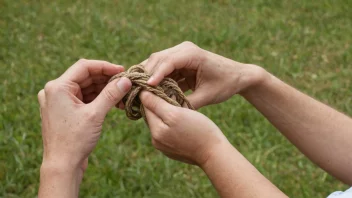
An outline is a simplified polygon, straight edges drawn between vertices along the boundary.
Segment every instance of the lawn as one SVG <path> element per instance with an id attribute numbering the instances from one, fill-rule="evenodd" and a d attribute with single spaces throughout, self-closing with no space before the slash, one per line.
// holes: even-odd
<path id="1" fill-rule="evenodd" d="M 47 81 L 54 79 L 80 58 L 100 59 L 128 66 L 141 62 L 152 53 L 176 45 L 188 39 L 203 48 L 241 62 L 258 64 L 293 86 L 352 116 L 351 78 L 352 70 L 352 16 L 350 0 L 292 1 L 267 0 L 217 1 L 188 1 L 184 0 L 142 1 L 133 0 L 117 1 L 31 1 L 0 0 L 0 149 L 0 197 L 36 197 L 42 153 L 39 108 L 36 95 Z M 105 120 L 102 137 L 90 158 L 90 163 L 81 187 L 80 197 L 217 197 L 216 193 L 204 173 L 198 168 L 170 160 L 154 149 L 151 144 L 149 131 L 143 120 L 135 121 L 128 120 L 123 112 L 114 109 Z M 204 108 L 200 110 L 217 124 L 235 147 L 269 179 L 290 197 L 324 197 L 336 190 L 345 190 L 347 186 L 333 178 L 313 164 L 294 147 L 259 113 L 241 97 L 236 96 L 225 103 Z"/>

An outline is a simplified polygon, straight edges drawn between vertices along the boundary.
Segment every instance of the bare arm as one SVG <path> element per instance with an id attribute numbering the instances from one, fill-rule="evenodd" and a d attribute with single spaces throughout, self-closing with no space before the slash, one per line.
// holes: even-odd
<path id="1" fill-rule="evenodd" d="M 213 154 L 205 164 L 201 166 L 201 167 L 211 181 L 214 186 L 221 197 L 225 198 L 240 197 L 259 197 L 263 198 L 265 197 L 276 198 L 288 197 L 284 194 L 275 186 L 260 173 L 247 159 L 234 148 L 230 145 L 225 145 L 212 150 Z"/>
<path id="2" fill-rule="evenodd" d="M 197 109 L 207 105 L 220 103 L 239 93 L 249 101 L 295 145 L 314 162 L 334 176 L 347 183 L 352 184 L 352 171 L 351 167 L 352 155 L 352 119 L 292 88 L 267 72 L 262 68 L 255 65 L 243 64 L 202 49 L 190 42 L 185 42 L 173 47 L 153 54 L 144 63 L 147 71 L 152 75 L 148 82 L 152 86 L 157 85 L 164 77 L 169 76 L 176 80 L 183 91 L 192 90 L 191 94 L 187 97 L 190 103 Z M 244 171 L 254 173 L 252 166 L 244 166 L 247 162 L 236 159 L 237 154 L 233 154 L 227 150 L 218 152 L 218 158 L 204 168 L 210 178 L 220 193 L 224 192 L 226 196 L 233 181 L 238 182 L 236 178 L 241 176 L 237 170 L 230 170 L 232 165 L 240 166 Z M 246 183 L 250 181 L 263 181 L 262 177 L 251 178 L 254 174 L 249 177 L 241 179 Z M 221 152 L 227 152 L 226 156 Z"/>
<path id="3" fill-rule="evenodd" d="M 183 108 L 173 106 L 162 99 L 148 92 L 143 92 L 140 97 L 144 107 L 152 137 L 152 142 L 155 147 L 169 157 L 180 161 L 197 165 L 202 168 L 212 182 L 221 197 L 225 198 L 242 197 L 287 197 L 260 173 L 253 165 L 230 144 L 217 126 L 206 117 L 198 112 Z"/>
<path id="4" fill-rule="evenodd" d="M 79 169 L 80 168 L 74 169 L 73 167 L 57 165 L 61 163 L 53 164 L 49 165 L 43 162 L 40 172 L 40 186 L 38 194 L 38 197 L 53 197 L 51 198 L 60 197 L 64 197 L 71 198 L 78 197 L 79 192 L 79 188 L 83 175 L 83 170 Z"/>
<path id="5" fill-rule="evenodd" d="M 260 84 L 248 89 L 241 93 L 244 97 L 258 109 L 265 117 L 303 153 L 319 166 L 340 180 L 348 184 L 352 184 L 352 119 L 328 106 L 298 91 L 270 74 L 268 78 Z"/>

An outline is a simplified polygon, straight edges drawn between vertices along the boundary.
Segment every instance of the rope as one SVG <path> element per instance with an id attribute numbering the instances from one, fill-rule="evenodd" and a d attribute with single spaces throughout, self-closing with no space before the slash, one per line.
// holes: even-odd
<path id="1" fill-rule="evenodd" d="M 167 102 L 175 106 L 182 107 L 185 103 L 190 110 L 195 108 L 191 105 L 182 91 L 178 86 L 177 82 L 170 78 L 164 78 L 156 87 L 148 85 L 147 82 L 150 77 L 146 72 L 142 65 L 135 65 L 131 67 L 125 72 L 122 72 L 112 77 L 109 81 L 110 82 L 115 79 L 123 77 L 129 78 L 132 83 L 132 87 L 130 91 L 126 94 L 122 100 L 125 106 L 126 115 L 129 119 L 133 120 L 137 120 L 143 117 L 146 122 L 147 122 L 143 106 L 139 98 L 139 93 L 144 90 L 151 92 L 156 95 L 163 99 Z"/>

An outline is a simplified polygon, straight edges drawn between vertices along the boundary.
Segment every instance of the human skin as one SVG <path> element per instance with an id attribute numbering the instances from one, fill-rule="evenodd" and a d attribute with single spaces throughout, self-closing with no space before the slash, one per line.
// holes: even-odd
<path id="1" fill-rule="evenodd" d="M 346 183 L 351 184 L 351 146 L 348 142 L 352 137 L 348 129 L 352 127 L 352 120 L 343 114 L 303 94 L 281 81 L 258 66 L 236 62 L 204 50 L 189 42 L 187 42 L 173 48 L 154 54 L 144 63 L 148 72 L 153 75 L 148 84 L 156 85 L 166 76 L 173 77 L 184 91 L 190 89 L 194 92 L 187 98 L 196 108 L 222 102 L 237 94 L 241 95 L 251 103 L 293 143 L 313 161 L 333 175 Z M 104 61 L 80 60 L 57 79 L 48 83 L 38 94 L 41 110 L 43 143 L 44 147 L 43 160 L 40 172 L 40 182 L 39 197 L 78 197 L 80 183 L 88 163 L 88 157 L 94 148 L 100 136 L 103 121 L 108 111 L 121 100 L 131 87 L 131 82 L 125 78 L 106 83 L 111 76 L 123 71 L 122 67 Z M 192 110 L 172 106 L 159 98 L 147 92 L 143 92 L 140 97 L 144 105 L 151 133 L 153 145 L 170 158 L 199 166 L 204 170 L 222 197 L 287 197 L 262 175 L 230 144 L 217 126 L 205 116 Z M 189 120 L 183 123 L 179 120 Z"/>
<path id="2" fill-rule="evenodd" d="M 94 148 L 100 136 L 103 122 L 108 111 L 118 103 L 131 87 L 131 83 L 129 79 L 125 78 L 117 79 L 107 85 L 107 82 L 111 76 L 123 71 L 123 67 L 103 61 L 91 60 L 86 60 L 82 59 L 69 68 L 63 75 L 56 79 L 47 83 L 44 89 L 38 93 L 42 123 L 42 134 L 44 151 L 42 164 L 40 170 L 40 186 L 38 194 L 38 198 L 71 197 L 78 197 L 79 191 L 79 186 L 82 180 L 84 172 L 88 164 L 88 157 Z"/>
<path id="3" fill-rule="evenodd" d="M 302 93 L 281 81 L 277 78 L 260 67 L 255 65 L 240 63 L 202 49 L 190 42 L 185 42 L 174 47 L 152 54 L 149 59 L 143 62 L 147 70 L 152 76 L 147 83 L 151 85 L 156 85 L 165 77 L 170 77 L 176 80 L 183 91 L 191 90 L 193 91 L 188 97 L 191 104 L 197 108 L 208 105 L 222 102 L 237 94 L 243 97 L 252 104 L 286 137 L 303 153 L 311 160 L 335 177 L 348 184 L 352 185 L 352 172 L 351 168 L 352 158 L 352 145 L 350 141 L 352 137 L 352 119 L 328 106 Z M 267 192 L 274 192 L 279 196 L 283 196 L 264 179 L 254 169 L 237 151 L 227 143 L 215 144 L 210 141 L 208 147 L 204 144 L 203 155 L 208 156 L 203 163 L 198 164 L 206 173 L 222 197 L 262 197 Z M 164 135 L 158 138 L 158 144 L 168 143 L 169 147 L 158 147 L 163 152 L 172 153 L 175 145 L 179 145 L 177 139 L 168 139 L 168 134 L 180 131 L 187 131 L 187 128 L 178 129 L 168 128 L 162 128 L 158 131 L 165 130 Z M 155 114 L 146 114 L 149 122 L 162 118 L 158 111 L 149 110 Z M 142 95 L 141 99 L 148 113 L 148 97 Z M 254 186 L 252 181 L 257 181 L 266 185 L 257 185 L 254 191 L 247 190 Z M 192 133 L 202 133 L 203 129 L 192 130 Z M 186 145 L 188 136 L 180 137 Z M 154 138 L 156 129 L 151 127 L 151 133 Z M 209 138 L 203 134 L 198 141 Z M 193 139 L 187 144 L 195 144 Z M 188 162 L 195 159 L 187 158 Z M 207 126 L 204 122 L 199 125 Z M 249 177 L 246 175 L 254 175 Z"/>
<path id="4" fill-rule="evenodd" d="M 173 106 L 150 92 L 145 91 L 139 96 L 144 106 L 144 107 L 152 137 L 152 143 L 154 147 L 162 152 L 170 158 L 183 162 L 197 165 L 203 169 L 210 179 L 219 193 L 221 197 L 286 197 L 283 193 L 255 169 L 256 168 L 232 146 L 220 130 L 214 123 L 201 113 L 195 111 L 180 107 Z"/>

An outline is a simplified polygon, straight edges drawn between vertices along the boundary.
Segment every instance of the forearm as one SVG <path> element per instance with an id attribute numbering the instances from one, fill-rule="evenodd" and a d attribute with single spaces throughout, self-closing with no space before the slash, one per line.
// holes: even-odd
<path id="1" fill-rule="evenodd" d="M 220 196 L 224 198 L 245 197 L 287 197 L 269 181 L 249 162 L 234 148 L 230 145 L 226 145 L 224 146 L 220 146 L 212 150 L 211 156 L 205 164 L 201 166 L 201 167 L 207 175 L 213 184 Z"/>
<path id="2" fill-rule="evenodd" d="M 78 197 L 79 191 L 79 187 L 83 173 L 78 169 L 73 169 L 69 167 L 54 165 L 43 163 L 40 170 L 40 184 L 38 196 L 40 198 L 55 198 L 64 197 L 71 198 Z"/>
<path id="3" fill-rule="evenodd" d="M 328 106 L 321 103 L 289 86 L 275 77 L 271 75 L 266 81 L 245 91 L 241 94 L 251 103 L 284 135 L 308 157 L 318 165 L 336 177 L 347 183 L 352 184 L 352 146 L 351 142 L 352 138 L 352 119 Z"/>

